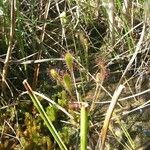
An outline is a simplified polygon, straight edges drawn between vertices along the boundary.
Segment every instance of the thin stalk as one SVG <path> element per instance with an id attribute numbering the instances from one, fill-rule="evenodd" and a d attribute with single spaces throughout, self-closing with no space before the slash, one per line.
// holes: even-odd
<path id="1" fill-rule="evenodd" d="M 126 150 L 131 150 L 131 149 L 128 145 L 123 143 L 123 142 L 120 141 L 120 138 L 119 140 L 115 133 L 115 131 L 113 131 L 113 127 L 109 127 L 109 129 L 118 143 L 121 145 L 122 145 L 122 147 Z"/>
<path id="2" fill-rule="evenodd" d="M 6 91 L 6 80 L 8 72 L 9 64 L 10 64 L 9 61 L 11 57 L 11 55 L 13 48 L 13 42 L 15 30 L 16 16 L 16 0 L 12 0 L 11 3 L 11 22 L 10 31 L 9 40 L 7 52 L 4 64 L 2 75 L 2 89 L 4 96 L 8 97 L 5 95 L 7 94 Z"/>
<path id="3" fill-rule="evenodd" d="M 135 149 L 134 141 L 132 139 L 127 129 L 126 128 L 123 123 L 120 121 L 119 117 L 118 118 L 116 114 L 114 114 L 116 121 L 120 126 L 130 145 L 130 146 L 127 143 L 124 144 L 129 147 L 128 149 Z M 132 146 L 130 147 L 130 146 Z"/>
<path id="4" fill-rule="evenodd" d="M 72 69 L 71 74 L 73 81 L 75 89 L 77 100 L 79 103 L 80 101 L 80 96 L 76 85 L 76 81 L 73 70 Z"/>
<path id="5" fill-rule="evenodd" d="M 86 150 L 87 148 L 87 138 L 88 124 L 88 112 L 87 107 L 88 109 L 88 103 L 81 103 L 81 107 L 80 120 L 80 142 L 81 146 L 80 144 L 80 150 Z"/>
<path id="6" fill-rule="evenodd" d="M 135 51 L 133 54 L 133 55 L 128 64 L 126 67 L 126 68 L 123 73 L 118 84 L 119 86 L 121 84 L 124 78 L 124 77 L 128 71 L 131 67 L 134 61 L 137 56 L 137 55 L 141 48 L 143 40 L 144 40 L 145 30 L 146 26 L 145 28 L 145 23 L 144 21 L 143 27 L 140 38 L 136 46 Z"/>
<path id="7" fill-rule="evenodd" d="M 81 69 L 79 67 L 79 71 L 81 80 L 81 84 L 83 95 L 85 95 L 84 84 L 83 86 L 84 80 L 84 79 Z M 75 50 L 75 52 L 78 53 L 78 51 L 76 45 L 77 45 L 75 39 L 74 35 L 72 35 L 73 41 L 74 45 L 73 43 Z"/>
<path id="8" fill-rule="evenodd" d="M 37 59 L 41 59 L 42 52 L 43 48 L 43 43 L 45 36 L 45 30 L 47 23 L 46 22 L 48 15 L 49 10 L 51 2 L 51 0 L 48 0 L 45 7 L 44 18 L 44 24 L 43 24 L 41 33 L 40 38 L 40 42 L 38 43 L 39 45 L 39 49 Z M 35 64 L 34 77 L 33 84 L 32 85 L 33 89 L 35 89 L 37 85 L 38 77 L 39 76 L 40 64 Z"/>

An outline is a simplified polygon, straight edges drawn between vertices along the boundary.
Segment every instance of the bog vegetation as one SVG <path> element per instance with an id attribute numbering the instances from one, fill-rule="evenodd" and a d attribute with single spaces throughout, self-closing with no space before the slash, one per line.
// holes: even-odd
<path id="1" fill-rule="evenodd" d="M 0 149 L 10 149 L 17 150 L 21 149 L 30 150 L 36 150 L 40 149 L 47 150 L 59 149 L 66 150 L 68 149 L 73 150 L 94 150 L 115 149 L 120 150 L 149 149 L 150 145 L 150 67 L 150 4 L 149 0 L 135 0 L 131 1 L 125 0 L 46 0 L 4 0 L 0 2 L 0 98 Z"/>

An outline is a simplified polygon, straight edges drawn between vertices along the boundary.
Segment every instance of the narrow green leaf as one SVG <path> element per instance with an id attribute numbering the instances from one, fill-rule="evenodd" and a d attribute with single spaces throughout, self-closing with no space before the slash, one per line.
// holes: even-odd
<path id="1" fill-rule="evenodd" d="M 25 87 L 28 92 L 29 95 L 35 106 L 40 114 L 46 125 L 56 141 L 59 146 L 61 150 L 67 150 L 67 149 L 62 140 L 58 134 L 55 128 L 50 120 L 47 115 L 44 109 L 36 96 L 30 86 L 26 80 L 24 80 L 23 83 Z"/>

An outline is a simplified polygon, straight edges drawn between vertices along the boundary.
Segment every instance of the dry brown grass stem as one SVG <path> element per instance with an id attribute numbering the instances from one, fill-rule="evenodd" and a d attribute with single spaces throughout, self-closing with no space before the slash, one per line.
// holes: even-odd
<path id="1" fill-rule="evenodd" d="M 100 145 L 96 146 L 99 147 L 100 150 L 104 150 L 106 138 L 107 137 L 107 133 L 109 126 L 110 120 L 114 111 L 116 105 L 119 97 L 121 93 L 124 88 L 124 87 L 123 85 L 119 85 L 119 86 L 114 93 L 114 94 L 111 101 L 110 105 L 107 111 L 103 126 L 101 131 L 100 138 L 101 140 Z M 99 145 L 99 142 L 98 143 Z"/>
<path id="2" fill-rule="evenodd" d="M 39 47 L 37 59 L 41 59 L 43 44 L 43 43 L 45 35 L 45 30 L 47 23 L 46 22 L 48 15 L 49 10 L 51 2 L 51 0 L 48 0 L 45 6 L 44 19 L 44 24 L 43 24 L 41 33 L 40 38 Z M 33 81 L 32 88 L 35 89 L 36 88 L 39 74 L 40 64 L 36 64 L 35 67 Z M 40 1 L 40 4 L 42 4 L 42 1 Z"/>
<path id="3" fill-rule="evenodd" d="M 131 95 L 123 98 L 121 98 L 118 100 L 119 102 L 129 100 L 136 97 L 143 95 L 150 92 L 150 89 L 146 89 L 148 90 L 145 90 L 136 94 Z M 103 101 L 101 102 L 96 102 L 94 103 L 104 104 L 108 104 L 112 102 L 110 101 Z"/>
<path id="4" fill-rule="evenodd" d="M 39 64 L 44 62 L 57 61 L 64 61 L 64 59 L 62 58 L 48 58 L 50 59 L 45 59 L 33 60 L 21 61 L 23 60 L 13 61 L 11 62 L 13 63 L 25 65 L 30 64 Z"/>
<path id="5" fill-rule="evenodd" d="M 9 60 L 11 59 L 11 55 L 13 48 L 13 44 L 14 40 L 13 42 L 15 30 L 16 18 L 16 0 L 12 0 L 11 3 L 11 22 L 10 31 L 9 40 L 7 52 L 6 57 L 4 63 L 4 65 L 2 75 L 2 91 L 4 96 L 6 96 L 6 84 L 7 86 L 6 81 L 8 72 L 9 64 L 10 64 Z"/>

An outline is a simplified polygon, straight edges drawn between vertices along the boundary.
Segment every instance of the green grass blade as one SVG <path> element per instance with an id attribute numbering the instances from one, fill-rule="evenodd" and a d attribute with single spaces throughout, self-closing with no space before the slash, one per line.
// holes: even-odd
<path id="1" fill-rule="evenodd" d="M 57 132 L 51 121 L 49 119 L 44 109 L 36 96 L 30 86 L 26 80 L 24 80 L 23 83 L 25 87 L 29 94 L 29 95 L 38 111 L 40 114 L 46 125 L 56 141 L 59 146 L 61 150 L 67 150 L 66 146 L 65 145 L 60 137 Z"/>

